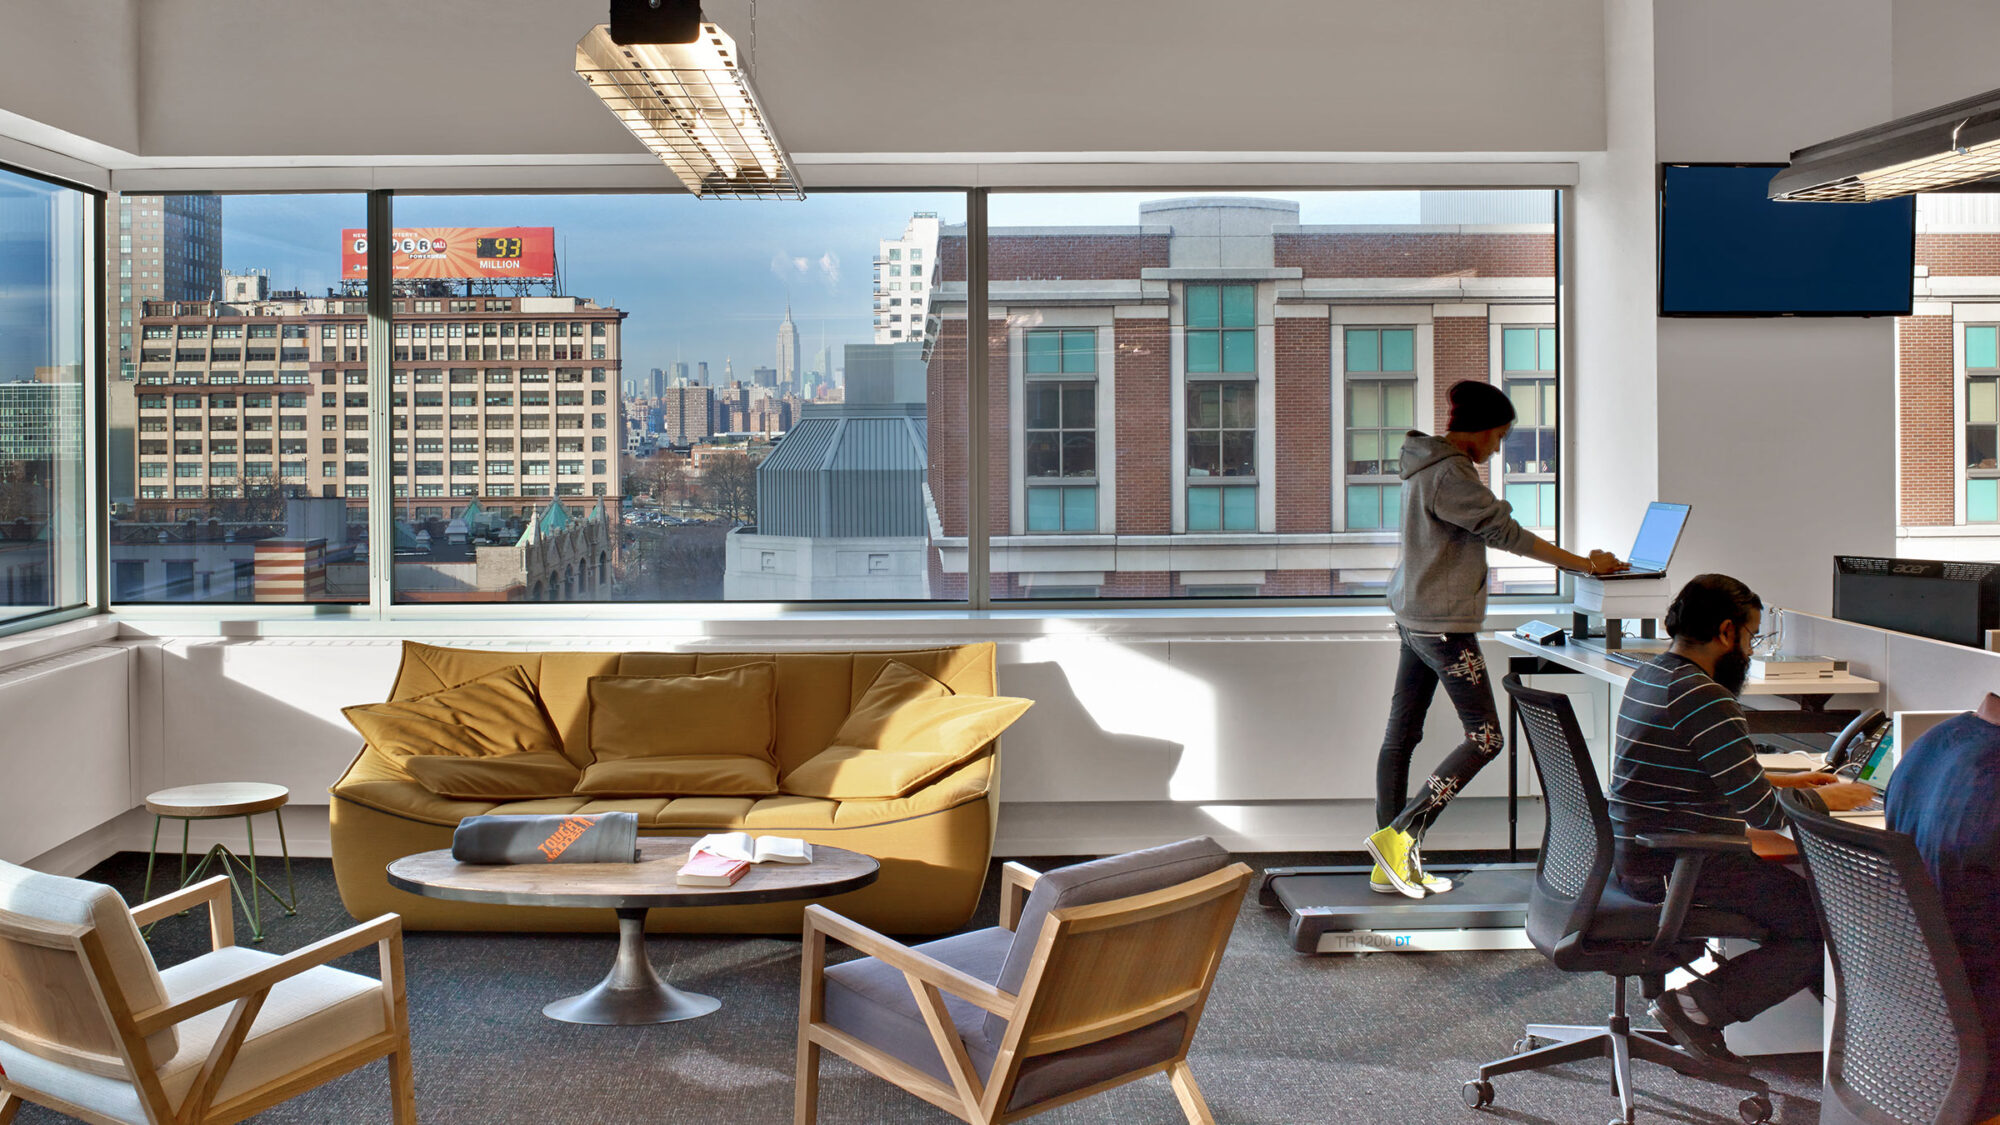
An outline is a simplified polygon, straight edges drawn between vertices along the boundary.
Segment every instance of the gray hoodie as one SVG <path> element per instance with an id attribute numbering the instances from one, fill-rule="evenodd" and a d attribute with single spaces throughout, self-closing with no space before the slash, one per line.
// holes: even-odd
<path id="1" fill-rule="evenodd" d="M 1511 505 L 1495 496 L 1479 479 L 1473 461 L 1442 438 L 1410 430 L 1401 449 L 1401 557 L 1388 586 L 1388 602 L 1398 622 L 1411 630 L 1442 633 L 1473 633 L 1483 629 L 1486 612 L 1488 574 L 1487 545 L 1516 554 L 1535 537 L 1512 518 Z"/>

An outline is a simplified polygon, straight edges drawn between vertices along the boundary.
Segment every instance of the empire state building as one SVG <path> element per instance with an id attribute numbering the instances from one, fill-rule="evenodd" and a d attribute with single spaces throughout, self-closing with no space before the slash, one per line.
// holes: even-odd
<path id="1" fill-rule="evenodd" d="M 787 302 L 785 318 L 777 332 L 776 358 L 777 386 L 796 388 L 798 384 L 799 334 Z"/>

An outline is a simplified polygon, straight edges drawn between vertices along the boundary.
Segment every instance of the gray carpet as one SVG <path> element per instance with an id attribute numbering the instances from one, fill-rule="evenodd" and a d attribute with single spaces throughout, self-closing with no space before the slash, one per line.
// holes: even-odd
<path id="1" fill-rule="evenodd" d="M 406 945 L 420 1119 L 428 1125 L 556 1125 L 776 1123 L 790 1122 L 798 968 L 796 939 L 655 937 L 654 961 L 669 980 L 723 999 L 723 1011 L 697 1021 L 637 1029 L 576 1027 L 544 1019 L 541 1004 L 594 985 L 608 966 L 616 942 L 611 936 L 414 934 Z M 1462 1107 L 1459 1088 L 1480 1063 L 1506 1053 L 1526 1022 L 1599 1023 L 1610 1005 L 1609 980 L 1559 973 L 1534 952 L 1300 956 L 1286 942 L 1283 916 L 1249 902 L 1244 907 L 1195 1044 L 1191 1062 L 1219 1122 L 1294 1125 L 1311 1122 L 1476 1125 L 1483 1121 L 1601 1125 L 1615 1114 L 1604 1061 L 1498 1079 L 1496 1105 L 1478 1113 Z M 821 1121 L 827 1125 L 944 1125 L 950 1116 L 828 1055 L 823 1067 Z M 387 1122 L 387 1080 L 379 1062 L 258 1116 L 259 1125 Z M 1739 1092 L 1642 1065 L 1636 1077 L 1641 1122 L 1734 1123 Z M 326 860 L 297 862 L 302 907 L 298 917 L 266 917 L 272 953 L 295 948 L 346 926 Z M 1038 1123 L 1183 1121 L 1165 1078 L 1156 1077 L 1044 1114 Z M 1814 1055 L 1765 1060 L 1780 1123 L 1817 1122 L 1819 1057 Z M 168 965 L 205 949 L 204 922 L 170 918 L 152 936 L 157 958 Z M 137 899 L 145 857 L 125 853 L 90 873 Z M 1340 856 L 1243 856 L 1252 866 L 1343 861 Z M 52 1125 L 69 1119 L 29 1106 L 17 1125 Z M 975 925 L 991 925 L 997 910 L 992 881 Z M 371 959 L 343 963 L 366 973 Z"/>

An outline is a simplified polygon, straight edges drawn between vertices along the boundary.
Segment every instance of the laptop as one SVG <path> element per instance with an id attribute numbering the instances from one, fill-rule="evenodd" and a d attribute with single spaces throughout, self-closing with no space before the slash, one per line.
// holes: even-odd
<path id="1" fill-rule="evenodd" d="M 1600 581 L 1663 578 L 1691 512 L 1691 505 L 1656 501 L 1649 505 L 1632 548 L 1627 557 L 1631 569 L 1598 577 Z"/>
<path id="2" fill-rule="evenodd" d="M 1861 765 L 1854 779 L 1868 785 L 1876 791 L 1870 801 L 1857 808 L 1831 812 L 1832 817 L 1846 819 L 1880 816 L 1884 811 L 1884 796 L 1893 766 L 1891 752 L 1894 739 L 1893 733 L 1886 733 L 1875 742 L 1868 757 Z"/>

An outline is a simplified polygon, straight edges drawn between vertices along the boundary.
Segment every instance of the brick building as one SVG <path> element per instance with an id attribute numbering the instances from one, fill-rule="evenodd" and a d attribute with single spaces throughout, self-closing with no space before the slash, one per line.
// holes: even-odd
<path id="1" fill-rule="evenodd" d="M 537 509 L 556 497 L 601 497 L 615 514 L 620 494 L 620 326 L 627 313 L 579 297 L 490 296 L 398 297 L 393 303 L 391 416 L 393 489 L 399 518 L 421 520 L 455 517 L 475 500 L 499 516 Z M 143 306 L 137 382 L 112 388 L 136 399 L 137 507 L 140 520 L 209 519 L 213 505 L 259 494 L 366 500 L 368 414 L 365 300 L 357 296 L 267 294 L 259 286 L 243 301 L 152 301 Z"/>
<path id="2" fill-rule="evenodd" d="M 1996 459 L 2000 414 L 1995 385 L 2000 382 L 2000 199 L 1984 195 L 1918 196 L 1913 315 L 1897 320 L 1897 346 L 1898 554 L 1907 557 L 1990 561 L 2000 556 L 2000 460 Z"/>
<path id="3" fill-rule="evenodd" d="M 1504 386 L 1521 416 L 1492 482 L 1527 525 L 1545 530 L 1555 522 L 1555 242 L 1552 222 L 1452 221 L 1449 206 L 1426 203 L 1423 223 L 1376 226 L 1301 225 L 1295 201 L 1234 197 L 1163 200 L 1141 205 L 1138 226 L 995 228 L 990 232 L 988 352 L 991 554 L 995 596 L 1324 595 L 1381 591 L 1396 560 L 1399 492 L 1395 461 L 1406 429 L 1437 430 L 1451 384 L 1470 378 Z M 964 590 L 967 515 L 965 414 L 966 306 L 964 228 L 942 233 L 928 368 L 931 593 L 958 597 Z M 1509 565 L 1495 568 L 1496 589 L 1547 588 L 1548 569 Z M 1521 193 L 1548 216 L 1550 195 Z"/>

